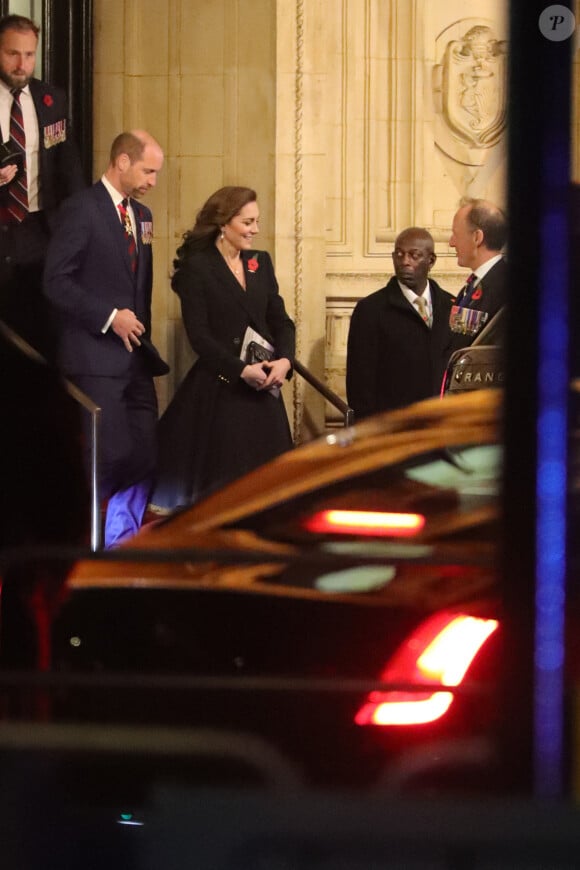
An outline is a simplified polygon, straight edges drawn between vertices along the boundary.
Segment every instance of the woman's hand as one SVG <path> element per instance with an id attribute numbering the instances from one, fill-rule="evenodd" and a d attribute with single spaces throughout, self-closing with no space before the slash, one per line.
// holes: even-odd
<path id="1" fill-rule="evenodd" d="M 291 363 L 288 359 L 284 358 L 269 362 L 257 363 L 247 366 L 242 370 L 241 377 L 250 387 L 258 391 L 281 387 L 285 380 L 287 374 L 291 367 Z"/>
<path id="2" fill-rule="evenodd" d="M 241 377 L 246 383 L 250 387 L 254 389 L 259 390 L 263 388 L 266 382 L 268 373 L 264 370 L 262 362 L 249 365 L 246 365 L 241 373 Z"/>
<path id="3" fill-rule="evenodd" d="M 282 386 L 291 367 L 290 360 L 283 358 L 262 364 L 263 369 L 267 373 L 267 377 L 262 389 L 266 390 L 274 388 L 278 388 Z"/>

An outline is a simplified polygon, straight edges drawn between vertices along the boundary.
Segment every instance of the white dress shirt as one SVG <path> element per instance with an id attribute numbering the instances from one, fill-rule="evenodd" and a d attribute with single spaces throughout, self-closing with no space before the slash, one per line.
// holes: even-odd
<path id="1" fill-rule="evenodd" d="M 476 277 L 474 283 L 475 287 L 493 267 L 498 262 L 503 259 L 503 255 L 499 254 L 491 258 L 477 268 L 473 273 Z"/>
<path id="2" fill-rule="evenodd" d="M 419 295 L 421 295 L 426 304 L 427 316 L 427 321 L 428 325 L 432 325 L 433 319 L 433 310 L 430 287 L 429 280 L 422 294 L 417 294 L 415 291 L 398 281 L 399 286 L 403 294 L 407 300 L 414 308 L 422 319 L 423 319 L 418 309 L 416 301 Z"/>

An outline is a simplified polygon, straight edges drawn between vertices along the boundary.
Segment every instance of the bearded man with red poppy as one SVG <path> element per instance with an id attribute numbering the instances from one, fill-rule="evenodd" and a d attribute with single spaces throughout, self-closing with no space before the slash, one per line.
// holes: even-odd
<path id="1" fill-rule="evenodd" d="M 42 292 L 42 275 L 53 215 L 62 202 L 73 192 L 85 186 L 80 159 L 70 131 L 67 98 L 63 91 L 33 77 L 40 29 L 31 19 L 18 15 L 7 15 L 0 19 L 0 126 L 5 149 L 0 162 L 0 317 L 45 356 L 54 357 L 55 341 L 50 325 L 50 310 Z"/>

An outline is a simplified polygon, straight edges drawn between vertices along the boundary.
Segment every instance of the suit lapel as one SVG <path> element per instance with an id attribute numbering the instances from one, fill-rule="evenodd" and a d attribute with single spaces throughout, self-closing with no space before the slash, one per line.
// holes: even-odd
<path id="1" fill-rule="evenodd" d="M 263 317 L 267 306 L 263 303 L 269 292 L 269 287 L 264 283 L 270 270 L 264 269 L 260 270 L 259 266 L 255 271 L 250 272 L 248 268 L 249 260 L 258 258 L 259 264 L 259 252 L 250 251 L 241 253 L 246 283 L 246 292 L 242 291 L 244 305 L 256 329 L 266 338 L 271 339 L 268 326 Z"/>
<path id="2" fill-rule="evenodd" d="M 479 283 L 482 283 L 484 290 L 488 287 L 492 289 L 496 288 L 498 284 L 505 280 L 505 274 L 507 270 L 507 264 L 503 258 L 495 263 Z"/>
<path id="3" fill-rule="evenodd" d="M 44 137 L 43 133 L 44 119 L 44 107 L 41 98 L 41 94 L 36 82 L 32 79 L 29 83 L 29 88 L 36 114 L 38 123 L 39 151 L 44 151 Z"/>
<path id="4" fill-rule="evenodd" d="M 445 298 L 441 295 L 446 292 L 431 279 L 430 278 L 431 295 L 433 311 L 433 317 L 432 330 L 435 335 L 447 335 L 449 332 L 449 309 L 447 306 Z"/>
<path id="5" fill-rule="evenodd" d="M 414 316 L 418 316 L 416 311 L 403 294 L 399 286 L 397 279 L 393 276 L 384 289 L 385 295 L 385 299 L 389 307 L 392 307 L 411 314 Z"/>
<path id="6" fill-rule="evenodd" d="M 137 282 L 140 287 L 142 283 L 147 283 L 146 279 L 149 273 L 152 253 L 152 216 L 148 209 L 144 208 L 137 200 L 132 199 L 131 202 L 134 210 L 136 239 L 138 257 L 137 260 Z"/>
<path id="7" fill-rule="evenodd" d="M 143 221 L 143 217 L 140 206 L 137 201 L 132 199 L 131 202 L 133 209 L 135 221 L 135 239 L 137 250 L 137 280 L 140 280 L 144 266 L 144 248 L 142 241 L 141 225 Z"/>
<path id="8" fill-rule="evenodd" d="M 47 121 L 46 110 L 42 100 L 42 89 L 40 83 L 36 80 L 32 79 L 29 83 L 29 88 L 37 118 L 39 143 L 38 147 L 40 170 L 41 176 L 45 169 L 47 151 L 45 145 L 44 129 Z"/>

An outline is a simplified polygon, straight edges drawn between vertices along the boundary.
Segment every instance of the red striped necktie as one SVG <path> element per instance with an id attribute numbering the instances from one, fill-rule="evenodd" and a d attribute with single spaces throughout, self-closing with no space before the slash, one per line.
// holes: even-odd
<path id="1" fill-rule="evenodd" d="M 20 103 L 21 88 L 12 91 L 13 99 L 10 118 L 10 143 L 14 150 L 21 152 L 23 170 L 13 182 L 8 187 L 9 199 L 7 207 L 14 221 L 20 223 L 28 215 L 29 209 L 26 162 L 26 140 L 24 128 L 22 109 Z"/>
<path id="2" fill-rule="evenodd" d="M 121 218 L 131 266 L 132 273 L 135 273 L 137 269 L 137 249 L 136 242 L 132 227 L 130 216 L 128 210 L 129 198 L 124 198 L 118 207 Z"/>

